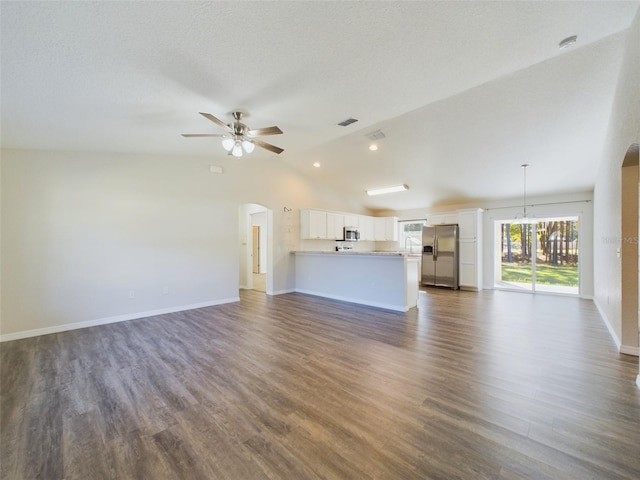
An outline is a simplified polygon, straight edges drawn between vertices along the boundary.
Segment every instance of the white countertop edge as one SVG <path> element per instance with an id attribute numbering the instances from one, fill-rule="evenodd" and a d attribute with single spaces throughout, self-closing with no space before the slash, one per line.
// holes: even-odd
<path id="1" fill-rule="evenodd" d="M 295 255 L 342 255 L 340 256 L 349 255 L 357 255 L 380 256 L 412 257 L 417 256 L 418 255 L 402 252 L 378 252 L 356 251 L 292 251 L 291 253 Z"/>

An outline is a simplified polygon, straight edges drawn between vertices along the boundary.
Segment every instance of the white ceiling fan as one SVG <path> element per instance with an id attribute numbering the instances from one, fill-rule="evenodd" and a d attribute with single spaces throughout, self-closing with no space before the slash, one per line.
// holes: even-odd
<path id="1" fill-rule="evenodd" d="M 201 115 L 223 128 L 227 132 L 222 134 L 182 134 L 183 137 L 223 137 L 222 144 L 229 154 L 239 158 L 245 153 L 252 153 L 256 145 L 277 154 L 283 153 L 283 149 L 255 138 L 259 136 L 283 134 L 279 127 L 274 126 L 250 130 L 246 124 L 240 122 L 243 116 L 243 112 L 236 111 L 231 113 L 235 121 L 228 125 L 210 113 L 199 112 Z"/>

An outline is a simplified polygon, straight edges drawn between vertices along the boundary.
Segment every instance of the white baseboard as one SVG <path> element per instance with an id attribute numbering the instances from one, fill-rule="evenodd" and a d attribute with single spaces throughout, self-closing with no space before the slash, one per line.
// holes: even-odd
<path id="1" fill-rule="evenodd" d="M 295 292 L 295 289 L 282 289 L 284 290 L 279 290 L 270 292 L 266 292 L 270 295 L 280 295 L 284 294 L 293 293 Z"/>
<path id="2" fill-rule="evenodd" d="M 616 334 L 608 318 L 605 314 L 598 301 L 594 297 L 593 301 L 597 308 L 611 336 L 614 341 L 619 352 L 623 354 L 640 357 L 640 347 L 635 347 L 621 344 L 621 341 Z"/>
<path id="3" fill-rule="evenodd" d="M 235 302 L 240 301 L 238 296 L 229 298 L 199 303 L 166 308 L 149 311 L 139 312 L 108 317 L 80 322 L 53 326 L 0 335 L 0 342 L 4 342 L 43 335 L 84 328 L 143 318 L 170 313 Z"/>
<path id="4" fill-rule="evenodd" d="M 640 374 L 639 374 L 636 379 L 636 383 L 639 389 L 640 387 Z"/>
<path id="5" fill-rule="evenodd" d="M 318 292 L 305 290 L 296 289 L 296 292 L 311 295 L 352 303 L 370 306 L 383 309 L 401 312 L 407 312 L 410 308 L 389 304 L 384 304 L 376 302 L 366 302 L 361 300 L 348 297 L 327 294 L 322 292 Z"/>
<path id="6" fill-rule="evenodd" d="M 601 316 L 610 334 L 615 343 L 618 350 L 620 351 L 621 347 L 621 341 L 618 337 L 609 321 L 609 320 L 603 309 L 595 297 L 593 301 Z"/>

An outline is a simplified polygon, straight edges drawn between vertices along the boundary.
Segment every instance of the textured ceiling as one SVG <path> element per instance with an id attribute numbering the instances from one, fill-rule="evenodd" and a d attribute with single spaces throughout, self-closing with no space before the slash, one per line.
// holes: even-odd
<path id="1" fill-rule="evenodd" d="M 210 156 L 213 163 L 225 154 L 216 139 L 183 139 L 179 133 L 218 132 L 217 127 L 196 113 L 203 110 L 230 122 L 228 113 L 238 108 L 250 112 L 245 122 L 254 128 L 278 124 L 285 133 L 267 140 L 286 149 L 279 159 L 373 208 L 417 208 L 442 203 L 518 196 L 521 189 L 520 163 L 530 163 L 529 180 L 531 195 L 592 190 L 604 139 L 624 43 L 624 35 L 638 9 L 638 2 L 41 2 L 1 2 L 1 42 L 2 147 L 13 148 L 130 152 Z M 410 184 L 409 192 L 374 198 L 364 197 L 363 190 L 396 183 Z M 386 134 L 377 152 L 369 152 L 365 135 L 379 128 Z M 271 152 L 257 151 L 239 162 L 273 161 Z M 557 49 L 559 40 L 576 33 L 579 43 L 566 50 Z M 351 116 L 360 121 L 346 128 L 335 124 Z M 320 170 L 312 167 L 313 160 L 322 162 Z"/>

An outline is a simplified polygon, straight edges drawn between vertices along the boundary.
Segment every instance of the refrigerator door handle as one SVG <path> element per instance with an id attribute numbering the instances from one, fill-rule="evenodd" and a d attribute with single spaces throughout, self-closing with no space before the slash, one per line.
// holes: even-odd
<path id="1" fill-rule="evenodd" d="M 437 260 L 438 252 L 438 238 L 437 234 L 435 235 L 434 236 L 434 247 L 433 260 L 435 261 Z"/>

